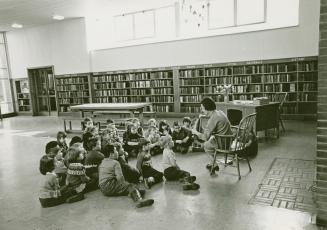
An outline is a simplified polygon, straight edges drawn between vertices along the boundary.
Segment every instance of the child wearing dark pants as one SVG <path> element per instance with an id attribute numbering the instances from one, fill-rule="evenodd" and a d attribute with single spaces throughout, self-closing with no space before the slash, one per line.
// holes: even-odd
<path id="1" fill-rule="evenodd" d="M 62 204 L 66 202 L 75 202 L 81 200 L 80 197 L 76 197 L 76 193 L 65 186 L 60 187 L 59 183 L 59 179 L 54 171 L 55 168 L 54 163 L 54 159 L 49 157 L 45 155 L 40 159 L 40 165 L 39 169 L 42 175 L 46 175 L 43 179 L 39 193 L 39 200 L 43 208 L 56 206 Z"/>
<path id="2" fill-rule="evenodd" d="M 101 163 L 104 158 L 104 155 L 100 152 L 96 150 L 97 143 L 98 139 L 87 133 L 83 136 L 88 138 L 86 139 L 85 137 L 85 140 L 86 144 L 85 144 L 87 152 L 84 163 L 85 170 L 86 176 L 87 176 L 91 179 L 90 180 L 87 184 L 85 189 L 84 192 L 87 192 L 92 191 L 98 189 L 99 176 L 98 173 L 98 167 Z M 86 136 L 89 135 L 91 136 Z"/>
<path id="3" fill-rule="evenodd" d="M 163 178 L 163 173 L 158 171 L 152 167 L 152 164 L 150 150 L 150 143 L 147 139 L 142 139 L 139 144 L 142 149 L 137 158 L 137 162 L 136 166 L 139 171 L 144 179 L 145 187 L 149 189 L 154 184 L 162 182 Z"/>
<path id="4" fill-rule="evenodd" d="M 154 203 L 154 199 L 148 199 L 144 200 L 141 195 L 144 195 L 145 191 L 141 191 L 137 189 L 136 185 L 126 182 L 121 169 L 119 162 L 117 161 L 118 157 L 118 153 L 113 145 L 108 145 L 104 152 L 105 159 L 102 162 L 99 167 L 99 186 L 102 193 L 106 196 L 125 196 L 129 195 L 136 203 L 136 207 L 140 208 L 145 206 L 149 206 Z"/>
<path id="5" fill-rule="evenodd" d="M 161 143 L 164 148 L 163 155 L 163 160 L 162 162 L 164 171 L 164 175 L 167 181 L 175 181 L 179 180 L 183 185 L 183 190 L 197 190 L 201 187 L 197 184 L 193 182 L 196 180 L 196 177 L 191 175 L 189 172 L 179 169 L 181 168 L 177 165 L 176 160 L 175 154 L 172 149 L 174 145 L 174 141 L 173 143 L 171 136 L 162 136 L 160 140 Z"/>
<path id="6" fill-rule="evenodd" d="M 128 162 L 125 154 L 120 154 L 119 150 L 118 153 L 118 157 L 117 161 L 119 162 L 123 175 L 126 181 L 130 183 L 137 184 L 139 183 L 141 174 L 140 173 L 137 169 L 128 164 Z M 105 145 L 102 151 L 105 152 L 114 147 L 115 147 L 116 150 L 120 148 L 122 146 L 109 145 Z"/>
<path id="7" fill-rule="evenodd" d="M 181 154 L 185 154 L 190 151 L 189 150 L 192 145 L 192 135 L 191 131 L 188 130 L 180 125 L 179 122 L 175 121 L 173 125 L 174 129 L 174 130 L 172 134 L 172 138 L 174 142 L 174 144 L 173 151 L 183 153 Z"/>
<path id="8" fill-rule="evenodd" d="M 136 157 L 138 157 L 137 156 L 139 152 L 139 148 L 138 144 L 139 140 L 143 137 L 138 133 L 138 127 L 134 124 L 129 124 L 126 131 L 123 135 L 124 148 L 127 152 L 129 156 Z"/>

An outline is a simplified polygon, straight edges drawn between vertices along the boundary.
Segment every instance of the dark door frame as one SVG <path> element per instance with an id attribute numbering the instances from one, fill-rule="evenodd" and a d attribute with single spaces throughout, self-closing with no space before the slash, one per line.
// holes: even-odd
<path id="1" fill-rule="evenodd" d="M 50 66 L 43 66 L 33 67 L 27 68 L 28 82 L 29 80 L 31 99 L 32 111 L 32 115 L 35 116 L 41 115 L 38 106 L 38 95 L 36 95 L 37 89 L 36 91 L 36 86 L 33 81 L 33 76 L 31 75 L 31 71 L 36 70 L 44 69 L 48 69 L 51 68 L 53 77 L 54 82 L 55 81 L 55 77 L 54 66 L 52 65 L 48 65 Z M 55 84 L 54 83 L 55 99 L 56 107 L 57 111 L 53 112 L 51 112 L 50 102 L 49 95 L 48 96 L 48 116 L 57 115 L 58 107 L 56 96 Z"/>

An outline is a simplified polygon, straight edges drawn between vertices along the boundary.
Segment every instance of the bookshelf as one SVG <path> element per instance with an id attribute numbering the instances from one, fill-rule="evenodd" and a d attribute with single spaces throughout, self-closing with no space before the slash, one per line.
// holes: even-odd
<path id="1" fill-rule="evenodd" d="M 282 110 L 282 114 L 284 118 L 312 118 L 316 116 L 317 104 L 317 57 L 306 57 L 304 58 L 297 58 L 257 61 L 231 63 L 202 65 L 190 67 L 180 67 L 179 74 L 181 110 L 181 112 L 192 113 L 199 112 L 200 104 L 201 99 L 205 96 L 210 96 L 216 101 L 223 101 L 223 97 L 216 93 L 218 85 L 232 84 L 232 95 L 230 95 L 230 100 L 251 100 L 255 97 L 260 97 L 267 96 L 272 102 L 274 94 L 287 92 L 288 96 Z"/>
<path id="2" fill-rule="evenodd" d="M 91 79 L 90 74 L 71 74 L 69 75 L 56 75 L 55 78 L 56 92 L 58 109 L 58 113 L 66 112 L 70 112 L 70 106 L 75 105 L 87 103 L 91 103 L 92 99 L 92 95 L 90 89 Z"/>
<path id="3" fill-rule="evenodd" d="M 15 88 L 17 103 L 17 108 L 16 108 L 18 113 L 30 113 L 32 112 L 31 101 L 31 97 L 30 92 L 28 79 L 26 78 L 22 79 L 19 79 L 15 80 Z"/>
<path id="4" fill-rule="evenodd" d="M 151 102 L 155 112 L 165 116 L 187 115 L 192 116 L 200 112 L 200 101 L 208 95 L 216 101 L 223 101 L 224 97 L 216 93 L 219 85 L 232 84 L 232 93 L 229 100 L 251 100 L 255 97 L 267 96 L 272 101 L 275 94 L 288 92 L 287 100 L 282 109 L 282 117 L 288 119 L 312 119 L 316 117 L 317 103 L 317 57 L 294 58 L 225 63 L 182 66 L 104 72 L 98 72 L 90 74 L 81 74 L 56 76 L 56 87 L 59 112 L 69 112 L 69 106 L 88 102 L 97 103 Z"/>
<path id="5" fill-rule="evenodd" d="M 163 69 L 151 69 L 110 72 L 93 73 L 93 85 L 94 103 L 107 103 L 142 102 L 152 102 L 154 111 L 163 113 L 170 112 L 174 112 L 174 99 L 175 97 L 173 87 L 173 71 L 170 69 L 161 68 Z"/>

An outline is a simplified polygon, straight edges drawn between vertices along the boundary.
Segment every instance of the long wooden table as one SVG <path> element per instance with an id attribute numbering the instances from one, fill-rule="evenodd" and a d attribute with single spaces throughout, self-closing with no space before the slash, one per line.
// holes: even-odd
<path id="1" fill-rule="evenodd" d="M 152 103 L 90 103 L 88 104 L 84 104 L 72 106 L 70 107 L 72 111 L 79 111 L 81 112 L 81 116 L 84 117 L 84 113 L 86 112 L 90 112 L 93 117 L 93 112 L 102 113 L 121 113 L 122 114 L 126 112 L 130 113 L 131 117 L 135 117 L 135 112 L 139 112 L 139 118 L 142 123 L 143 115 L 144 110 L 145 111 L 146 107 L 150 107 L 151 111 L 152 109 Z"/>
<path id="2" fill-rule="evenodd" d="M 233 101 L 226 103 L 227 102 L 222 102 L 216 103 L 217 109 L 222 111 L 227 115 L 229 110 L 237 110 L 242 112 L 242 118 L 250 114 L 255 113 L 257 114 L 256 117 L 255 131 L 266 131 L 273 128 L 276 129 L 277 138 L 279 138 L 279 102 L 270 102 L 269 104 L 263 105 L 257 105 L 245 103 L 235 103 Z"/>

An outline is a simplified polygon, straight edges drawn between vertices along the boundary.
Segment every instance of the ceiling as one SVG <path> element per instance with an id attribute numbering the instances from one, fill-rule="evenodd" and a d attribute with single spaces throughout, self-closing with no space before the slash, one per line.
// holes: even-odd
<path id="1" fill-rule="evenodd" d="M 48 24 L 56 22 L 51 18 L 55 14 L 61 15 L 68 19 L 84 17 L 90 14 L 94 15 L 100 12 L 114 11 L 120 12 L 126 10 L 130 11 L 134 9 L 153 7 L 174 2 L 174 0 L 0 0 L 0 31 L 7 31 L 16 30 L 10 26 L 14 23 L 22 24 L 25 28 Z"/>

